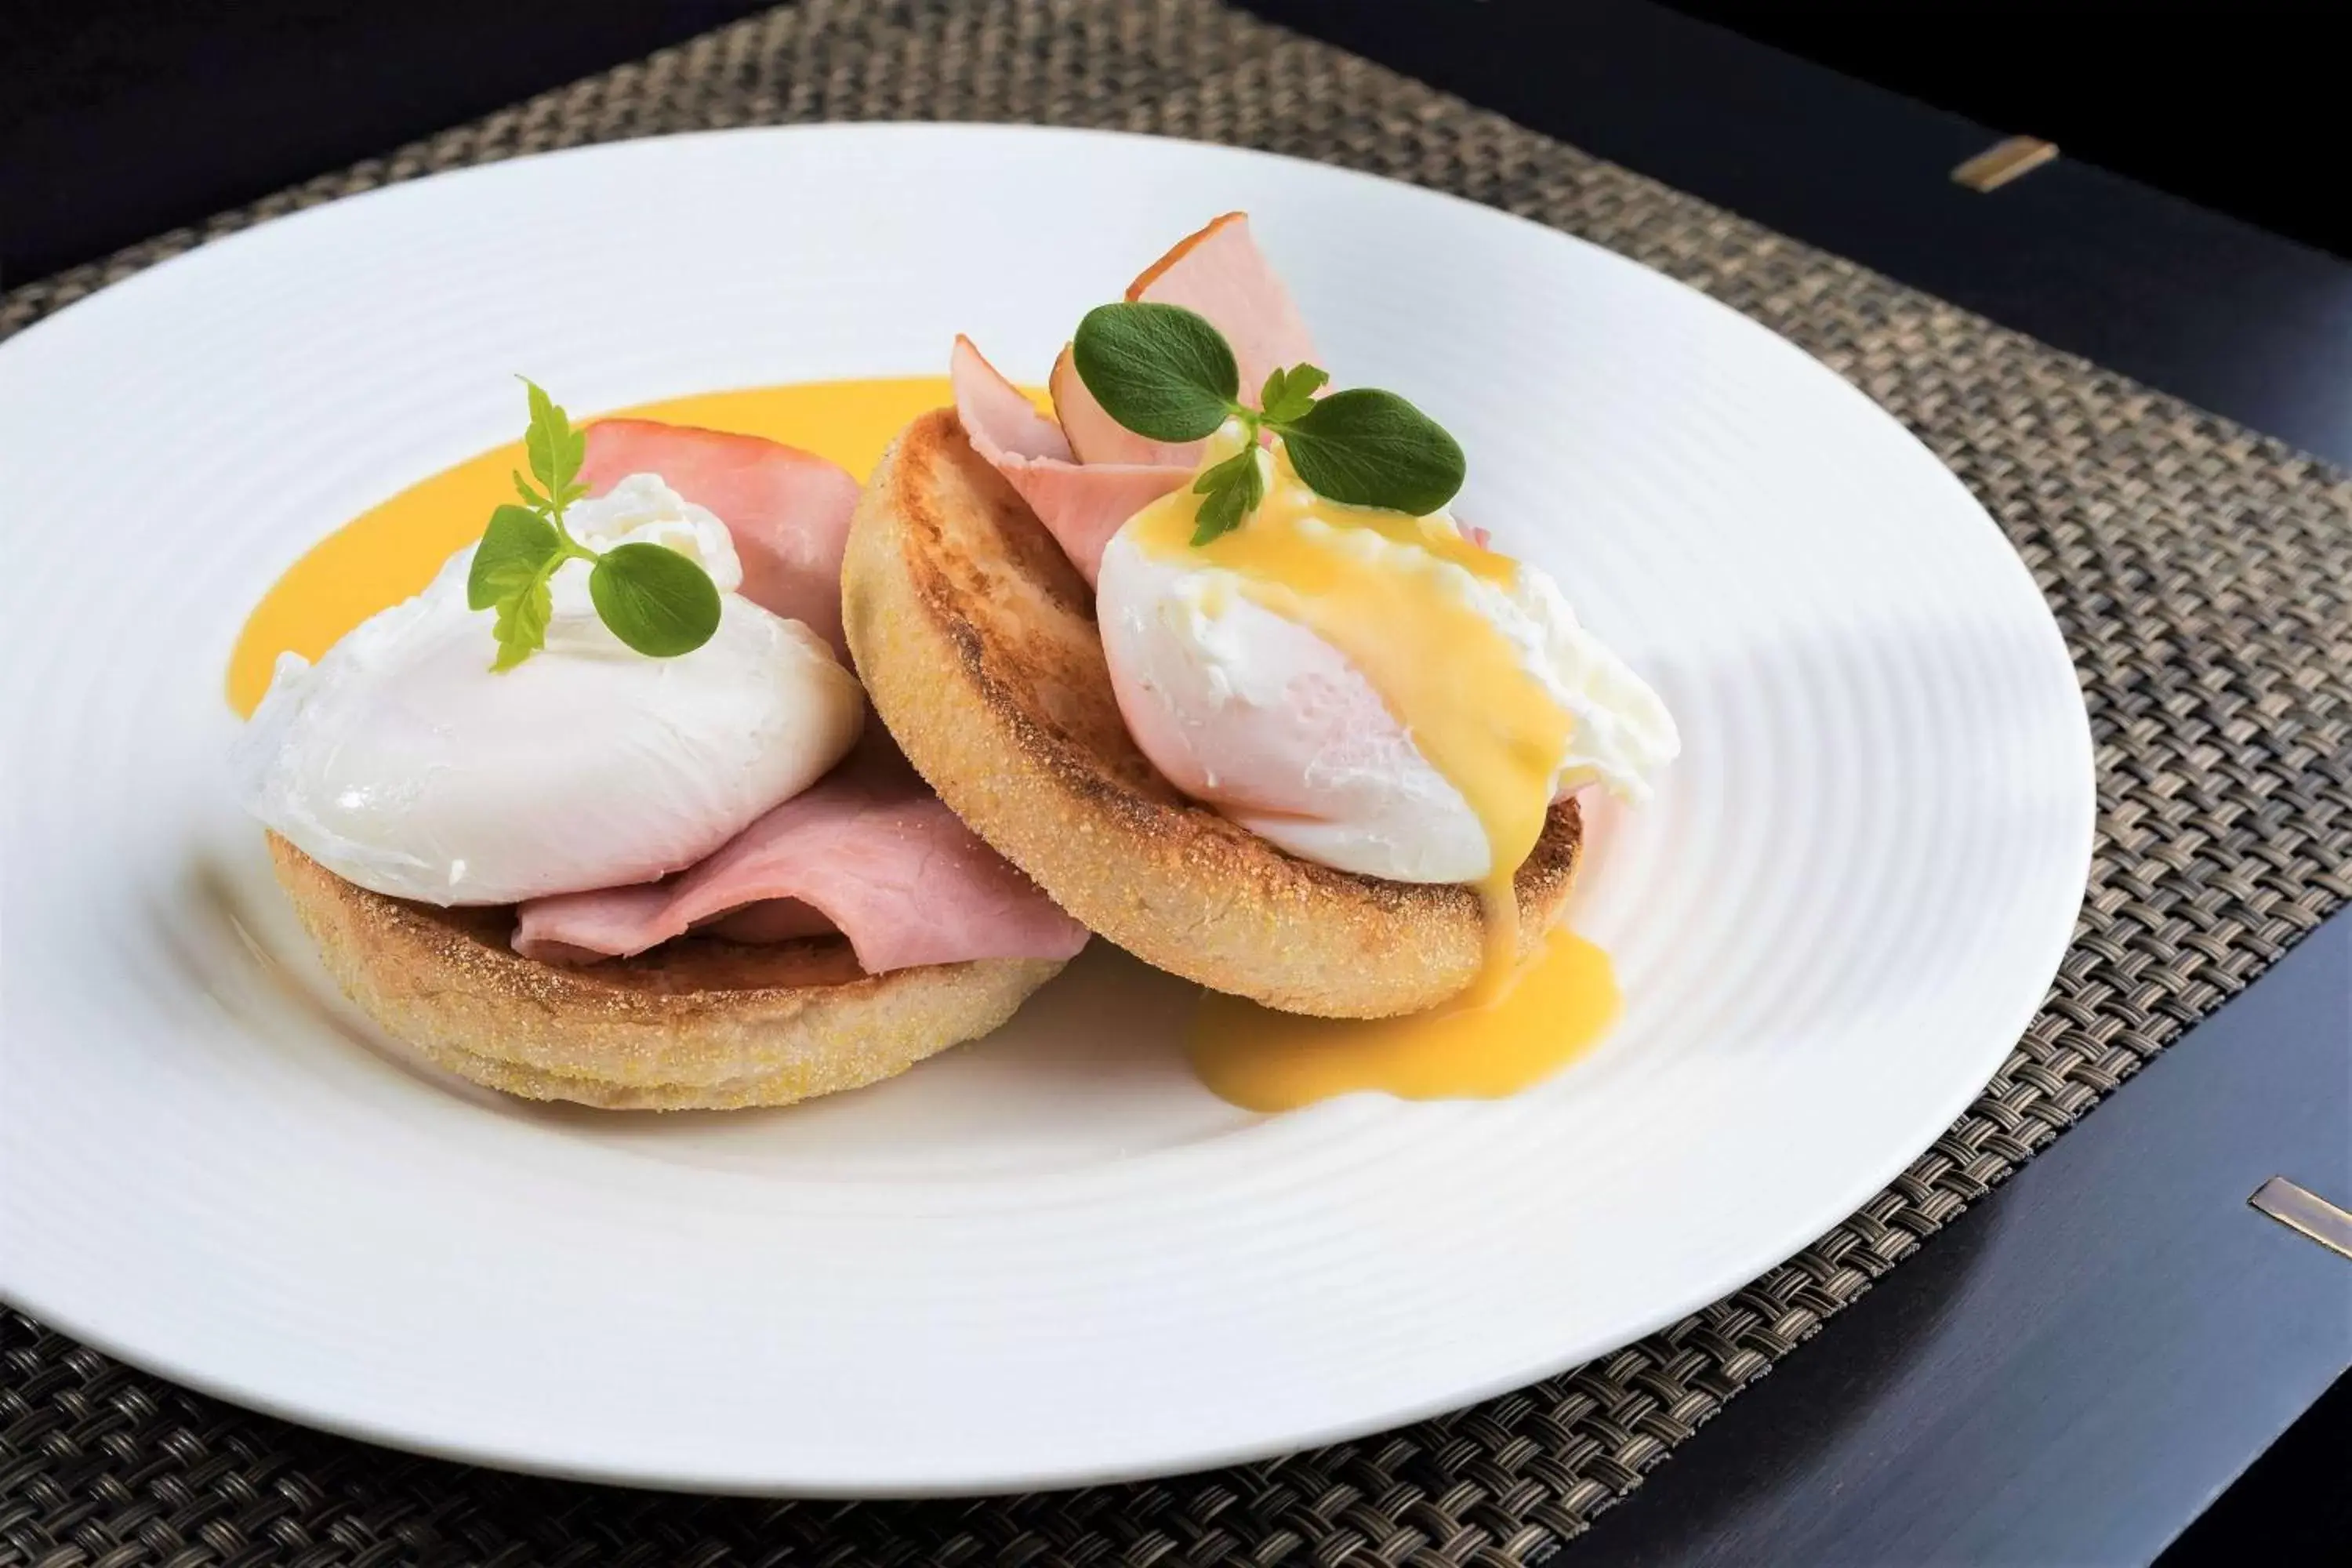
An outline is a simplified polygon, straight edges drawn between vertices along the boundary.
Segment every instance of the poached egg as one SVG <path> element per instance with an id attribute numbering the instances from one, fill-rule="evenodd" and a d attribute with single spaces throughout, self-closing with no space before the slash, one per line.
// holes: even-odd
<path id="1" fill-rule="evenodd" d="M 1536 841 L 1551 801 L 1592 782 L 1637 803 L 1680 749 L 1675 725 L 1657 694 L 1582 626 L 1549 574 L 1474 543 L 1444 512 L 1419 518 L 1328 501 L 1300 482 L 1278 440 L 1258 453 L 1266 500 L 1241 528 L 1199 546 L 1191 540 L 1200 500 L 1186 486 L 1136 514 L 1108 543 L 1098 579 L 1097 616 L 1116 696 L 1138 746 L 1175 786 L 1295 855 L 1346 871 L 1407 882 L 1506 882 Z M 1236 422 L 1211 439 L 1203 467 L 1231 456 L 1244 438 Z"/>
<path id="2" fill-rule="evenodd" d="M 566 510 L 565 527 L 592 551 L 642 542 L 677 550 L 700 564 L 720 592 L 720 624 L 705 645 L 676 658 L 650 658 L 624 646 L 596 615 L 588 592 L 589 563 L 568 561 L 550 579 L 553 610 L 543 650 L 509 670 L 492 673 L 491 613 L 467 607 L 472 546 L 451 556 L 424 592 L 354 627 L 314 665 L 288 653 L 230 754 L 235 786 L 247 810 L 339 877 L 382 894 L 446 906 L 494 904 L 654 880 L 704 858 L 773 806 L 806 789 L 849 752 L 863 727 L 863 689 L 818 635 L 740 596 L 742 569 L 725 523 L 646 473 Z"/>

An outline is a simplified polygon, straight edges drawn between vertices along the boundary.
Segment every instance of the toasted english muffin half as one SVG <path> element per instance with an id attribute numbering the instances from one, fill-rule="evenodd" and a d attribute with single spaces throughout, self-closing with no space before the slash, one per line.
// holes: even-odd
<path id="1" fill-rule="evenodd" d="M 1483 918 L 1475 891 L 1465 886 L 1402 883 L 1351 874 L 1297 858 L 1176 792 L 1135 746 L 1118 710 L 1087 585 L 1032 510 L 968 442 L 951 407 L 919 417 L 887 451 L 854 516 L 844 568 L 845 617 L 853 657 L 877 711 L 911 763 L 956 815 L 1081 922 L 1148 963 L 1205 985 L 1288 1011 L 1338 1017 L 1382 1017 L 1426 1008 L 1464 990 L 1483 962 Z M 1531 952 L 1564 905 L 1580 854 L 1582 826 L 1574 801 L 1559 802 L 1516 881 L 1522 953 Z"/>
<path id="2" fill-rule="evenodd" d="M 393 1036 L 461 1077 L 518 1096 L 614 1109 L 684 1110 L 781 1105 L 878 1082 L 950 1046 L 992 1031 L 1064 964 L 1054 959 L 992 959 L 863 974 L 845 939 L 834 937 L 756 946 L 691 935 L 635 957 L 573 968 L 527 959 L 510 950 L 510 909 L 446 909 L 383 897 L 335 876 L 274 832 L 268 837 L 276 872 L 332 977 L 362 1011 Z"/>

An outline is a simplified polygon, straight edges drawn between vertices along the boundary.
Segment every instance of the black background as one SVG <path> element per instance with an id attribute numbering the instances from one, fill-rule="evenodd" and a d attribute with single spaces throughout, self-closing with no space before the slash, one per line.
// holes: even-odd
<path id="1" fill-rule="evenodd" d="M 354 162 L 765 7 L 732 0 L 0 0 L 0 281 L 24 281 Z"/>
<path id="2" fill-rule="evenodd" d="M 2324 19 L 2347 14 L 2325 1 L 2178 4 L 2158 0 L 1667 0 L 1671 7 L 2010 133 L 2040 136 L 2079 158 L 2342 256 L 2352 256 L 2352 206 L 2340 169 L 2352 135 L 2345 110 L 2343 50 L 2321 44 Z"/>
<path id="3" fill-rule="evenodd" d="M 740 0 L 402 0 L 392 5 L 278 0 L 0 0 L 0 284 L 21 282 L 318 174 L 764 7 Z M 2007 3 L 2002 0 L 1675 0 L 1672 7 L 1979 122 L 1991 131 L 2042 135 L 2080 159 L 2337 256 L 2352 256 L 2341 54 L 2321 44 L 2324 5 Z M 2169 1564 L 2234 1561 L 2252 1538 L 2275 1542 L 2268 1561 L 2314 1561 L 2347 1529 L 2343 1457 L 2352 1451 L 2352 1384 L 2342 1384 L 2168 1555 Z M 1510 68 L 1537 84 L 1554 68 L 1544 52 L 1590 47 L 1596 13 L 1623 10 L 1622 0 L 1490 0 L 1514 16 L 1528 55 Z M 1253 9 L 1376 53 L 1387 0 L 1248 0 Z M 1487 0 L 1460 0 L 1469 37 Z M 1738 160 L 1739 149 L 1711 147 L 1687 155 Z M 2217 302 L 2242 279 L 2210 278 Z"/>
<path id="4" fill-rule="evenodd" d="M 0 4 L 0 279 L 24 280 L 225 208 L 763 7 L 744 0 L 409 0 L 389 6 L 313 0 L 7 0 Z M 2352 210 L 2342 169 L 2347 140 L 2340 53 L 2321 43 L 2326 5 L 2124 3 L 2120 0 L 1675 0 L 1674 7 L 2005 132 L 2042 135 L 2077 157 L 2319 247 L 2352 257 Z M 1319 6 L 1270 1 L 1254 7 L 1275 16 L 1350 11 L 1363 24 L 1386 0 Z M 1563 41 L 1573 30 L 1579 0 L 1506 7 L 1557 19 Z"/>

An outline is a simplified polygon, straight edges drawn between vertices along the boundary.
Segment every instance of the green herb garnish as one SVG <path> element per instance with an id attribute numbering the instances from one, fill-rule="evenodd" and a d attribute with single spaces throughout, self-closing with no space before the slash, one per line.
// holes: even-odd
<path id="1" fill-rule="evenodd" d="M 1289 456 L 1302 481 L 1331 500 L 1420 515 L 1437 510 L 1457 493 L 1465 479 L 1465 458 L 1452 437 L 1402 396 L 1374 388 L 1350 388 L 1330 394 L 1294 420 L 1280 426 Z"/>
<path id="2" fill-rule="evenodd" d="M 467 579 L 467 602 L 472 610 L 495 610 L 496 671 L 511 669 L 543 647 L 553 607 L 549 582 L 559 566 L 574 558 L 590 562 L 589 594 L 599 616 L 621 641 L 637 652 L 657 658 L 676 657 L 699 647 L 715 633 L 721 615 L 719 591 L 702 566 L 677 552 L 646 542 L 626 543 L 600 553 L 580 544 L 563 526 L 564 509 L 588 493 L 575 479 L 584 458 L 585 437 L 540 387 L 525 379 L 530 416 L 524 447 L 536 487 L 518 471 L 511 477 L 521 500 L 495 508 L 474 557 Z"/>
<path id="3" fill-rule="evenodd" d="M 1202 544 L 1240 525 L 1264 499 L 1265 480 L 1258 460 L 1259 449 L 1254 438 L 1241 451 L 1202 471 L 1194 481 L 1193 491 L 1204 497 L 1196 513 L 1193 544 Z"/>
<path id="4" fill-rule="evenodd" d="M 698 563 L 677 552 L 655 543 L 639 542 L 620 544 L 599 556 L 588 580 L 592 601 L 602 620 L 634 650 L 656 658 L 673 658 L 698 649 L 714 634 L 720 617 L 719 595 L 710 578 Z"/>
<path id="5" fill-rule="evenodd" d="M 1202 545 L 1243 524 L 1264 499 L 1265 480 L 1255 455 L 1261 430 L 1279 433 L 1300 479 L 1322 496 L 1344 504 L 1424 514 L 1443 507 L 1461 488 L 1466 467 L 1462 449 L 1446 431 L 1402 398 L 1381 390 L 1350 389 L 1315 398 L 1328 375 L 1312 363 L 1276 370 L 1267 377 L 1255 409 L 1239 402 L 1239 372 L 1229 344 L 1206 319 L 1180 306 L 1124 301 L 1096 308 L 1081 321 L 1073 348 L 1074 363 L 1089 392 L 1118 425 L 1153 440 L 1182 443 L 1205 438 L 1231 418 L 1243 422 L 1244 449 L 1202 472 L 1192 488 L 1202 497 L 1192 542 Z"/>
<path id="6" fill-rule="evenodd" d="M 1231 348 L 1219 331 L 1199 314 L 1180 307 L 1152 303 L 1124 303 L 1098 307 L 1083 320 L 1073 344 L 1073 358 L 1084 384 L 1113 418 L 1129 429 L 1160 442 L 1190 442 L 1213 434 L 1234 410 L 1239 372 Z"/>

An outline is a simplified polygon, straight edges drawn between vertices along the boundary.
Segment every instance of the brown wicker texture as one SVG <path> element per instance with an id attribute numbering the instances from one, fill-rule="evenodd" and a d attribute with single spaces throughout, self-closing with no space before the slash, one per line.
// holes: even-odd
<path id="1" fill-rule="evenodd" d="M 2352 481 L 2288 448 L 1370 64 L 1205 0 L 806 0 L 5 297 L 5 333 L 146 265 L 262 218 L 396 180 L 554 147 L 713 126 L 857 119 L 1008 120 L 1125 128 L 1306 154 L 1451 191 L 1593 239 L 1710 292 L 1805 346 L 1893 410 L 1970 485 L 2029 562 L 2072 646 L 2095 728 L 2102 812 L 2087 908 L 2048 1005 L 1976 1105 L 1894 1184 L 1793 1261 L 1665 1331 L 1544 1384 L 1409 1429 L 1265 1464 L 1157 1483 L 967 1503 L 844 1505 L 699 1500 L 539 1481 L 397 1456 L 251 1415 L 124 1368 L 16 1314 L 0 1314 L 0 1565 L 529 1564 L 1463 1564 L 1541 1561 L 1766 1368 L 2195 1021 L 2231 996 L 2352 894 Z"/>

